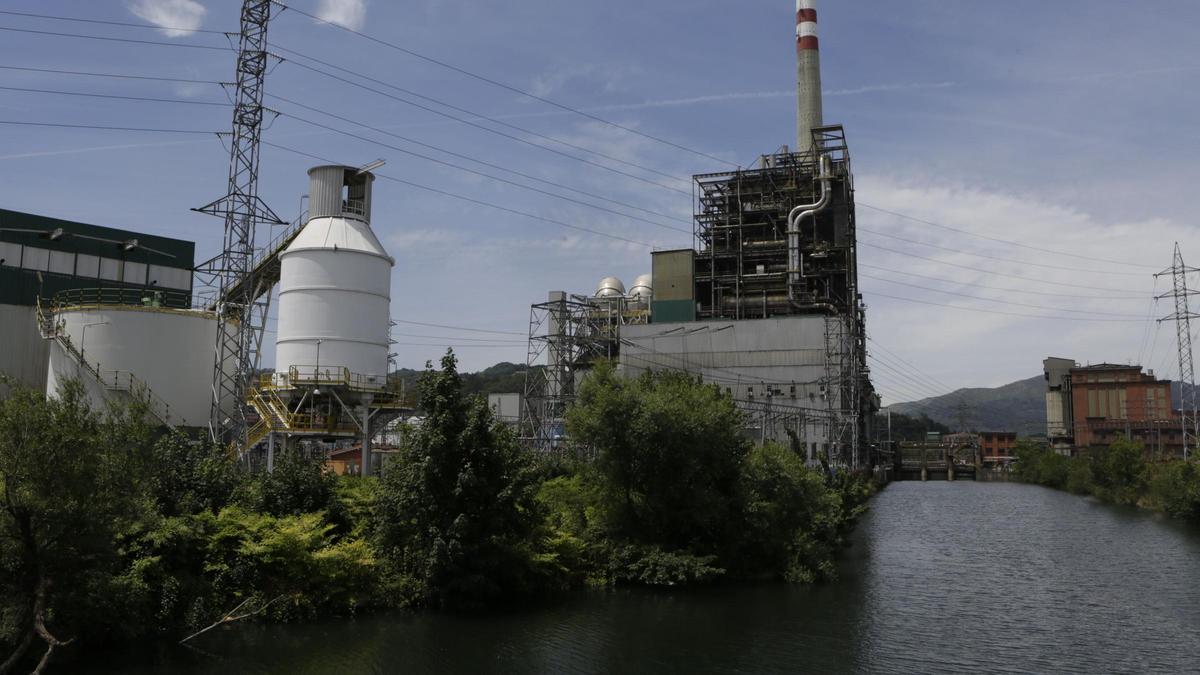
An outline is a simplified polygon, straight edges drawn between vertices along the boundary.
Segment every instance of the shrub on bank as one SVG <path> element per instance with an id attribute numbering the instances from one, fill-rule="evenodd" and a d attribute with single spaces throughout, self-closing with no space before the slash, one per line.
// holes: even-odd
<path id="1" fill-rule="evenodd" d="M 1067 490 L 1076 494 L 1090 495 L 1114 503 L 1139 506 L 1160 511 L 1172 516 L 1200 521 L 1200 462 L 1175 459 L 1147 461 L 1142 443 L 1121 439 L 1107 447 L 1094 449 L 1085 456 L 1068 457 L 1060 455 L 1047 448 L 1020 441 L 1016 451 L 1018 457 L 1016 474 L 1021 480 Z"/>

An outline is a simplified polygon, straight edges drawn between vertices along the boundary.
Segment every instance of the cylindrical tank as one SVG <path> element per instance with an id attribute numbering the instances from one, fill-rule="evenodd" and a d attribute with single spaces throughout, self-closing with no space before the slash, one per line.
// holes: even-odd
<path id="1" fill-rule="evenodd" d="M 344 368 L 354 375 L 374 376 L 381 384 L 387 370 L 391 270 L 394 263 L 370 228 L 370 186 L 374 176 L 348 167 L 335 166 L 310 169 L 310 220 L 280 257 L 279 312 L 276 346 L 276 371 L 285 372 L 293 366 L 324 370 Z"/>
<path id="2" fill-rule="evenodd" d="M 124 306 L 67 308 L 53 314 L 60 332 L 99 376 L 82 368 L 76 355 L 70 353 L 58 342 L 51 343 L 46 394 L 55 396 L 62 382 L 74 378 L 83 385 L 94 407 L 99 407 L 105 399 L 145 387 L 153 394 L 150 404 L 156 416 L 168 415 L 173 426 L 203 426 L 209 422 L 214 345 L 216 341 L 217 321 L 214 314 L 200 311 Z"/>
<path id="3" fill-rule="evenodd" d="M 611 297 L 621 297 L 625 296 L 625 287 L 619 278 L 610 276 L 602 279 L 599 283 L 594 297 L 604 298 Z"/>
<path id="4" fill-rule="evenodd" d="M 629 291 L 629 297 L 634 301 L 644 306 L 648 306 L 652 299 L 652 274 L 642 274 L 636 278 Z"/>

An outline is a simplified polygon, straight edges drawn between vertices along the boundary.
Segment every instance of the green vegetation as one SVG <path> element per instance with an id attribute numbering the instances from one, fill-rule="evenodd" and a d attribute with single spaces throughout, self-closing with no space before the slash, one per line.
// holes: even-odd
<path id="1" fill-rule="evenodd" d="M 682 374 L 656 374 L 629 381 L 600 366 L 585 382 L 567 423 L 583 459 L 533 458 L 493 416 L 482 399 L 468 394 L 452 353 L 436 369 L 428 368 L 416 385 L 426 416 L 379 479 L 333 476 L 316 461 L 293 453 L 279 456 L 273 474 L 250 474 L 222 448 L 152 429 L 139 402 L 94 412 L 77 384 L 68 385 L 55 400 L 18 389 L 0 404 L 0 674 L 42 667 L 61 647 L 148 638 L 184 638 L 244 617 L 288 621 L 403 606 L 475 607 L 584 586 L 698 584 L 724 579 L 775 579 L 808 583 L 836 576 L 835 558 L 873 489 L 865 479 L 805 467 L 800 454 L 780 445 L 754 448 L 742 435 L 741 414 L 721 391 Z"/>
<path id="2" fill-rule="evenodd" d="M 932 419 L 924 411 L 914 415 L 892 412 L 891 417 L 891 436 L 894 441 L 924 442 L 928 432 L 938 432 L 944 434 L 948 434 L 952 432 L 951 428 Z M 873 423 L 873 427 L 876 431 L 877 440 L 886 440 L 888 433 L 888 414 L 876 414 Z"/>
<path id="3" fill-rule="evenodd" d="M 1200 462 L 1178 460 L 1148 461 L 1141 443 L 1122 439 L 1105 448 L 1093 448 L 1087 456 L 1067 457 L 1056 453 L 1048 448 L 1025 441 L 1017 441 L 1016 475 L 1023 480 L 1069 491 L 1076 494 L 1092 495 L 1106 501 L 1156 510 L 1174 516 L 1200 522 Z"/>

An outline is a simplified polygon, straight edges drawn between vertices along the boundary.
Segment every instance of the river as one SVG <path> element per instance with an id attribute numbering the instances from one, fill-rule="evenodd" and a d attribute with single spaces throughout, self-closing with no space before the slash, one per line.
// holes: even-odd
<path id="1" fill-rule="evenodd" d="M 494 614 L 465 616 L 434 612 L 403 612 L 302 625 L 239 625 L 198 638 L 198 651 L 181 648 L 150 649 L 106 658 L 90 673 L 250 673 L 523 673 L 780 672 L 859 673 L 1200 672 L 1200 531 L 1156 515 L 1030 485 L 975 482 L 899 482 L 880 493 L 856 532 L 838 582 L 810 588 L 771 584 L 679 591 L 627 590 L 578 594 L 560 603 Z"/>

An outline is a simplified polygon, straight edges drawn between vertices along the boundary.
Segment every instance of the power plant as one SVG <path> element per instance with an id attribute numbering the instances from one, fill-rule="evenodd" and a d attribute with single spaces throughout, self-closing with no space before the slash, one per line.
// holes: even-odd
<path id="1" fill-rule="evenodd" d="M 868 466 L 868 424 L 878 406 L 866 363 L 865 310 L 858 288 L 853 176 L 843 127 L 823 124 L 815 0 L 798 0 L 796 11 L 797 94 L 797 146 L 761 156 L 756 167 L 695 176 L 693 248 L 652 253 L 650 280 L 642 276 L 627 295 L 618 279 L 605 278 L 591 297 L 553 291 L 548 301 L 532 307 L 523 436 L 533 446 L 544 451 L 558 447 L 564 440 L 563 416 L 583 375 L 598 357 L 613 358 L 628 377 L 650 370 L 680 370 L 695 374 L 727 391 L 747 415 L 748 430 L 756 439 L 800 443 L 811 461 L 823 456 L 851 469 Z M 636 310 L 648 304 L 648 314 Z"/>
<path id="2" fill-rule="evenodd" d="M 34 355 L 47 365 L 32 377 L 53 396 L 65 379 L 80 380 L 96 405 L 114 397 L 138 397 L 161 424 L 195 430 L 270 468 L 277 449 L 303 442 L 361 441 L 361 472 L 373 471 L 371 439 L 403 410 L 388 386 L 391 259 L 370 226 L 375 162 L 364 167 L 325 165 L 309 169 L 308 211 L 264 246 L 254 240 L 259 225 L 284 224 L 258 197 L 257 181 L 269 0 L 246 0 L 243 13 L 228 194 L 198 211 L 225 217 L 223 248 L 214 259 L 195 265 L 190 243 L 48 221 L 6 236 L 0 262 L 20 268 L 21 312 L 48 346 Z M 746 413 L 747 433 L 759 441 L 790 442 L 814 461 L 824 458 L 851 469 L 868 466 L 867 424 L 877 406 L 865 359 L 865 310 L 858 288 L 853 178 L 844 130 L 823 121 L 815 0 L 797 0 L 797 144 L 761 156 L 753 167 L 694 175 L 692 248 L 653 252 L 645 273 L 626 286 L 618 277 L 604 277 L 591 294 L 556 291 L 530 309 L 527 381 L 520 413 L 521 435 L 530 446 L 549 452 L 567 441 L 563 421 L 582 378 L 597 361 L 610 360 L 626 377 L 653 370 L 683 370 L 724 389 Z M 274 370 L 263 369 L 267 317 L 278 288 Z M 208 293 L 196 290 L 193 275 L 210 278 Z M 69 261 L 71 282 L 56 280 Z"/>

